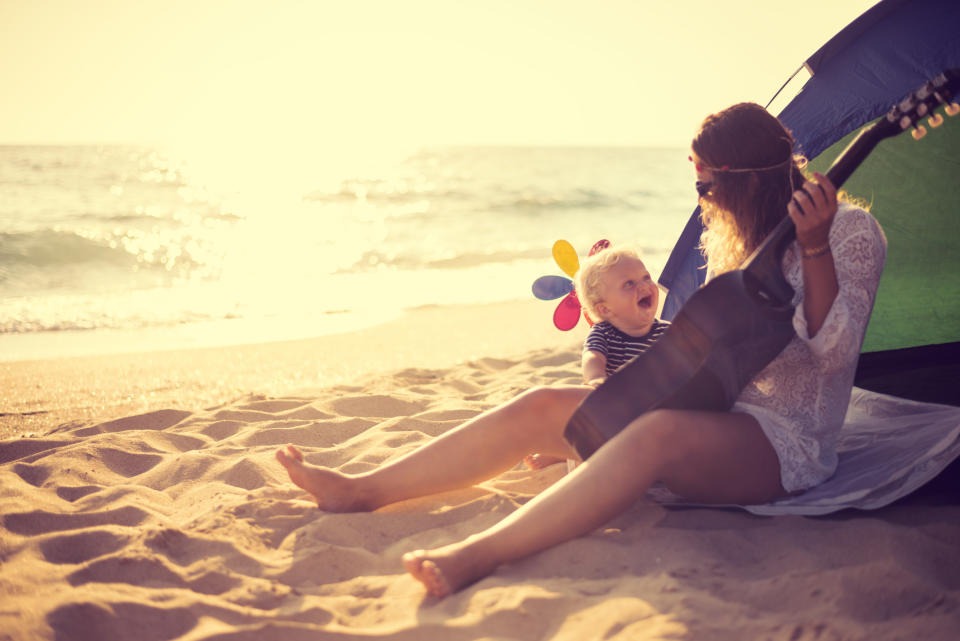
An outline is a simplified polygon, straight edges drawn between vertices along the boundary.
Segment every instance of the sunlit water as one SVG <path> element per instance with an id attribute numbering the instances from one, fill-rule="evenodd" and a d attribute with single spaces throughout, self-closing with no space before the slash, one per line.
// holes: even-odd
<path id="1" fill-rule="evenodd" d="M 531 282 L 540 275 L 560 272 L 549 252 L 554 241 L 565 237 L 583 254 L 599 238 L 639 246 L 652 272 L 659 272 L 694 204 L 692 177 L 684 149 L 600 148 L 438 148 L 400 155 L 338 163 L 320 154 L 289 158 L 254 153 L 218 159 L 141 147 L 0 147 L 0 360 L 81 353 L 85 343 L 102 352 L 104 336 L 119 349 L 206 345 L 303 337 L 386 320 L 408 308 L 433 304 L 459 304 L 532 299 Z M 544 302 L 546 325 L 553 307 Z"/>

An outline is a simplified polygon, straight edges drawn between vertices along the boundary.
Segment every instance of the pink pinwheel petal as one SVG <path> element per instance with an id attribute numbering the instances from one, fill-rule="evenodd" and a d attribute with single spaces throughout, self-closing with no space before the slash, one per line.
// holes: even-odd
<path id="1" fill-rule="evenodd" d="M 579 320 L 581 311 L 581 306 L 575 292 L 572 292 L 561 300 L 556 309 L 553 318 L 555 326 L 559 329 L 564 331 L 568 331 L 574 328 L 577 324 Z"/>
<path id="2" fill-rule="evenodd" d="M 594 244 L 589 252 L 589 256 L 592 256 L 601 251 L 610 247 L 610 241 L 606 239 L 601 239 Z"/>

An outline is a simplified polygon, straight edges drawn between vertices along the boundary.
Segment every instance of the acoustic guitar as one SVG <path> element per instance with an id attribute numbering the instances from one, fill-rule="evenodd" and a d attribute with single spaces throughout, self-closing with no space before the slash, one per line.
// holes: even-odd
<path id="1" fill-rule="evenodd" d="M 695 292 L 677 314 L 670 326 L 655 344 L 618 370 L 583 400 L 566 426 L 564 436 L 584 460 L 642 413 L 658 408 L 726 411 L 733 405 L 743 388 L 786 347 L 795 334 L 792 325 L 794 292 L 781 273 L 781 258 L 787 246 L 795 237 L 795 227 L 787 214 L 739 269 L 717 276 Z M 838 189 L 880 142 L 912 127 L 915 139 L 927 133 L 919 121 L 928 116 L 931 127 L 938 127 L 944 119 L 933 111 L 942 103 L 948 116 L 957 114 L 960 107 L 952 98 L 960 83 L 960 69 L 950 69 L 932 79 L 855 138 L 825 174 Z"/>

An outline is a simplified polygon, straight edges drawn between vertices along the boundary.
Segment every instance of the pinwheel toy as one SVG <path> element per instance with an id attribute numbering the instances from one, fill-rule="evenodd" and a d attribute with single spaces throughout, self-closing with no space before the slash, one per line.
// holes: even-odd
<path id="1" fill-rule="evenodd" d="M 572 329 L 578 324 L 582 308 L 576 293 L 572 279 L 579 269 L 579 260 L 576 252 L 572 245 L 566 240 L 558 240 L 553 246 L 552 254 L 557 264 L 570 278 L 554 275 L 545 275 L 535 280 L 532 287 L 534 296 L 542 300 L 552 300 L 563 297 L 556 309 L 553 316 L 553 321 L 556 327 L 564 332 Z M 610 241 L 603 239 L 594 244 L 589 253 L 590 257 L 610 246 Z M 584 310 L 583 314 L 589 324 L 593 322 Z"/>

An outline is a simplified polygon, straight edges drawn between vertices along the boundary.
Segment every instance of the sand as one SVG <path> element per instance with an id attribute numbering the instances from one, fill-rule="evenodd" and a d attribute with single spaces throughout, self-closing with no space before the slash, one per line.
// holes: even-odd
<path id="1" fill-rule="evenodd" d="M 563 335 L 549 327 L 550 309 L 535 303 L 420 310 L 388 325 L 311 340 L 177 352 L 160 352 L 1 364 L 5 437 L 0 447 L 0 639 L 196 640 L 203 639 L 702 639 L 706 640 L 955 639 L 960 628 L 960 503 L 934 495 L 921 495 L 872 512 L 844 512 L 828 517 L 759 517 L 734 509 L 672 509 L 643 500 L 597 532 L 512 565 L 442 601 L 429 597 L 399 564 L 402 552 L 456 541 L 493 523 L 563 476 L 565 465 L 534 471 L 520 465 L 481 486 L 389 506 L 371 514 L 322 513 L 288 479 L 272 455 L 278 446 L 294 442 L 311 461 L 347 472 L 368 471 L 531 386 L 578 382 L 578 333 Z"/>

